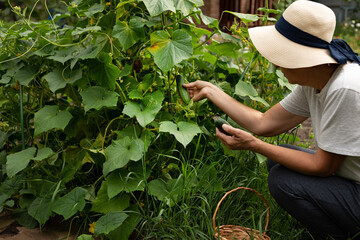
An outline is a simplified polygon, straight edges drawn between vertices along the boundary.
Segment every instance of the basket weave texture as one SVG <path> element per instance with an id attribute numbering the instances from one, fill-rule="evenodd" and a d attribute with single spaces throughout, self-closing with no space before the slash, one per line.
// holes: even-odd
<path id="1" fill-rule="evenodd" d="M 268 204 L 266 200 L 260 193 L 253 189 L 245 187 L 238 187 L 227 192 L 218 203 L 215 211 L 213 215 L 213 226 L 215 239 L 226 240 L 271 240 L 271 238 L 266 235 L 267 228 L 269 223 L 269 208 Z M 238 190 L 248 190 L 253 192 L 262 198 L 266 207 L 267 211 L 266 223 L 265 227 L 265 231 L 263 232 L 246 227 L 239 226 L 235 225 L 222 225 L 217 228 L 215 221 L 216 215 L 223 200 L 230 194 Z"/>

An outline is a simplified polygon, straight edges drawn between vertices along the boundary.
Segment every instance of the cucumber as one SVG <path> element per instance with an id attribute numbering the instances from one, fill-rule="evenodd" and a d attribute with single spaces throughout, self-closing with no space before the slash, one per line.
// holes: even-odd
<path id="1" fill-rule="evenodd" d="M 180 97 L 185 104 L 188 104 L 190 101 L 190 96 L 186 88 L 182 86 L 185 82 L 185 80 L 183 76 L 179 75 L 177 75 L 176 78 L 177 87 Z"/>
<path id="2" fill-rule="evenodd" d="M 231 134 L 227 133 L 222 127 L 223 124 L 231 125 L 228 122 L 220 117 L 218 117 L 215 121 L 215 126 L 223 133 L 229 136 L 231 136 Z"/>

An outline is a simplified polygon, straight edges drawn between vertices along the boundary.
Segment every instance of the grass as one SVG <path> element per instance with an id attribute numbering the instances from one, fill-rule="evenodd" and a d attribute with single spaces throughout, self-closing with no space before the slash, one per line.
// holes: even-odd
<path id="1" fill-rule="evenodd" d="M 149 208 L 132 239 L 214 239 L 214 231 L 212 225 L 212 218 L 217 205 L 225 192 L 238 187 L 248 187 L 256 190 L 262 194 L 268 202 L 270 211 L 270 220 L 267 234 L 274 240 L 303 239 L 311 239 L 303 227 L 294 219 L 278 206 L 269 193 L 267 183 L 267 171 L 265 163 L 259 163 L 255 155 L 247 151 L 241 151 L 238 155 L 230 156 L 221 154 L 199 159 L 187 158 L 182 156 L 175 158 L 173 153 L 172 158 L 180 162 L 181 168 L 176 176 L 183 176 L 185 180 L 185 187 L 180 200 L 173 206 L 169 206 L 163 201 L 154 208 Z M 222 203 L 216 216 L 216 225 L 233 224 L 252 228 L 263 231 L 266 223 L 266 208 L 261 198 L 252 192 L 244 190 L 239 190 L 227 196 Z M 160 203 L 154 196 L 147 196 L 154 202 Z"/>

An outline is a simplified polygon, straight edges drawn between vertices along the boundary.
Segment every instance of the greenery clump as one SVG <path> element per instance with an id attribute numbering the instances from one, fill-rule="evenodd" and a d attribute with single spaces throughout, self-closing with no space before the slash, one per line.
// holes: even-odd
<path id="1" fill-rule="evenodd" d="M 275 104 L 291 91 L 292 87 L 282 74 L 257 53 L 249 41 L 247 31 L 249 24 L 260 20 L 263 24 L 276 20 L 268 16 L 278 11 L 263 8 L 264 15 L 250 15 L 230 12 L 236 19 L 233 26 L 226 33 L 218 27 L 218 20 L 203 15 L 200 7 L 204 4 L 202 0 L 130 0 L 126 1 L 77 0 L 60 2 L 52 9 L 40 1 L 24 6 L 8 3 L 12 14 L 8 21 L 0 23 L 0 211 L 12 212 L 17 218 L 18 223 L 27 227 L 44 227 L 50 220 L 59 218 L 77 231 L 78 239 L 162 239 L 213 239 L 212 214 L 224 191 L 240 186 L 248 186 L 263 192 L 270 202 L 272 220 L 269 227 L 269 234 L 275 239 L 293 239 L 302 234 L 302 229 L 272 202 L 267 192 L 264 157 L 249 152 L 229 151 L 215 137 L 214 116 L 227 117 L 208 100 L 185 103 L 180 98 L 176 84 L 176 76 L 181 75 L 189 82 L 199 79 L 212 82 L 238 100 L 261 111 Z M 223 206 L 217 219 L 219 223 L 231 222 L 263 230 L 265 209 L 261 201 L 247 193 L 238 193 Z M 287 134 L 267 140 L 278 143 L 297 140 L 295 134 Z M 284 228 L 283 219 L 289 222 Z"/>

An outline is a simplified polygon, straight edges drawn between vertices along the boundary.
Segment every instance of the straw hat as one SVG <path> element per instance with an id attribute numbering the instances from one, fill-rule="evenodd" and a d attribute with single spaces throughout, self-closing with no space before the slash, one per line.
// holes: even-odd
<path id="1" fill-rule="evenodd" d="M 329 63 L 338 63 L 335 59 L 331 57 L 329 50 L 313 47 L 306 46 L 292 41 L 280 34 L 274 26 L 263 26 L 249 29 L 250 37 L 254 45 L 261 54 L 271 62 L 276 65 L 287 68 L 298 68 L 309 67 Z M 292 25 L 305 32 L 317 37 L 330 43 L 332 40 L 336 24 L 336 18 L 334 12 L 329 8 L 322 4 L 305 0 L 299 0 L 292 3 L 283 13 L 283 18 Z"/>

